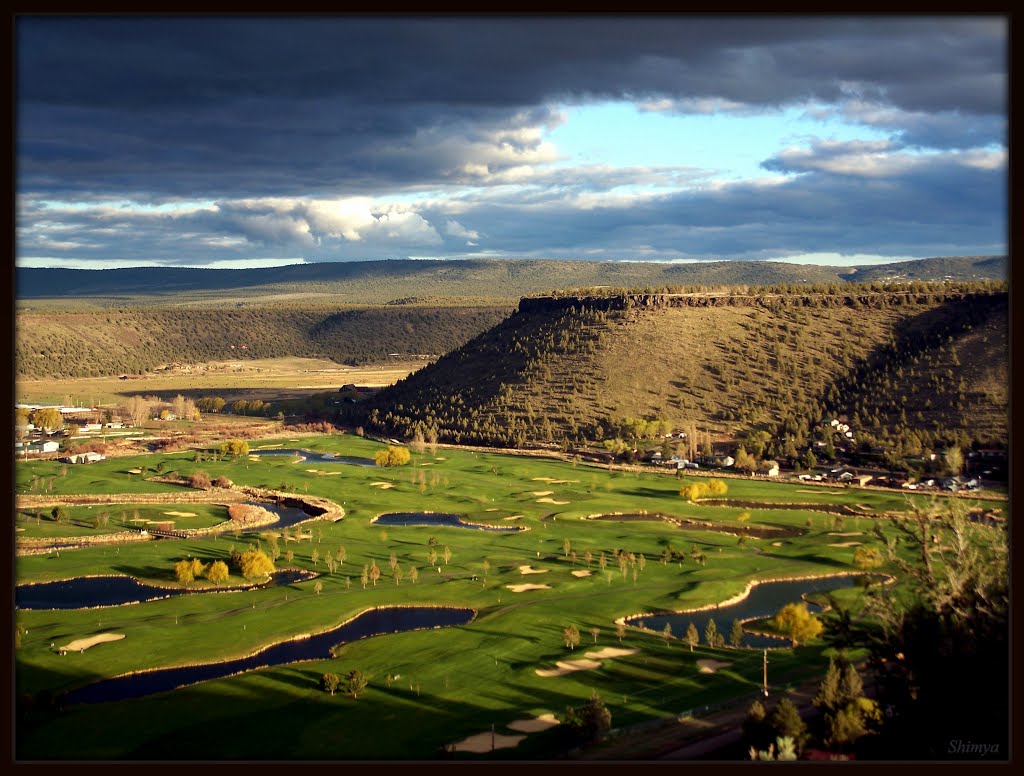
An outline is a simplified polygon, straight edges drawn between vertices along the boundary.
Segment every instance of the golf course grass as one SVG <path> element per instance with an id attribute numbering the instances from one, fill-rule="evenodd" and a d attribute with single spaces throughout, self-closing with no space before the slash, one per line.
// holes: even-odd
<path id="1" fill-rule="evenodd" d="M 908 510 L 904 494 L 856 489 L 811 489 L 801 485 L 729 479 L 727 498 L 764 503 L 764 508 L 694 505 L 679 497 L 680 480 L 672 476 L 615 472 L 602 467 L 529 457 L 446 449 L 413 454 L 408 466 L 368 468 L 340 463 L 297 463 L 287 455 L 194 463 L 192 453 L 156 454 L 67 467 L 51 462 L 18 462 L 15 475 L 18 495 L 38 496 L 31 484 L 47 478 L 47 495 L 196 493 L 181 486 L 151 482 L 128 472 L 143 465 L 187 476 L 198 470 L 248 486 L 326 498 L 344 508 L 343 520 L 306 522 L 302 540 L 279 538 L 277 567 L 317 571 L 319 577 L 289 585 L 174 598 L 100 609 L 16 612 L 23 633 L 16 655 L 16 693 L 21 702 L 15 741 L 18 759 L 433 759 L 451 745 L 486 731 L 510 737 L 509 723 L 563 712 L 598 691 L 618 728 L 749 694 L 761 687 L 762 654 L 754 650 L 688 648 L 683 642 L 630 628 L 619 643 L 614 622 L 621 617 L 704 607 L 735 597 L 750 581 L 856 572 L 853 547 L 835 532 L 862 532 L 853 541 L 880 547 L 873 528 L 893 529 L 868 515 Z M 250 655 L 271 644 L 329 630 L 373 607 L 400 606 L 472 607 L 478 614 L 469 625 L 377 636 L 340 646 L 334 658 L 277 666 L 128 701 L 48 708 L 48 699 L 106 677 L 167 667 L 214 662 Z M 18 584 L 99 575 L 128 575 L 148 584 L 175 586 L 174 563 L 186 558 L 229 561 L 230 550 L 269 545 L 265 530 L 191 539 L 165 539 L 16 558 Z M 225 507 L 211 503 L 72 506 L 65 524 L 20 507 L 14 520 L 21 536 L 53 537 L 116 530 L 121 511 L 199 528 L 225 519 Z M 658 521 L 586 520 L 589 515 L 648 512 L 724 525 L 799 528 L 805 532 L 781 544 Z M 784 683 L 819 671 L 829 662 L 822 643 L 773 652 L 770 679 Z M 383 446 L 355 436 L 325 435 L 284 440 L 286 447 L 372 459 Z M 446 755 L 459 758 L 544 758 L 558 739 L 558 729 L 541 726 L 514 746 L 484 753 L 459 750 Z M 486 531 L 457 526 L 386 526 L 373 524 L 376 516 L 403 512 L 451 513 L 472 524 L 527 528 L 522 531 Z M 320 690 L 320 675 L 357 670 L 370 680 L 357 699 Z M 609 646 L 637 652 L 594 660 L 598 666 L 551 676 L 537 674 Z M 793 506 L 799 503 L 865 505 L 864 516 L 842 518 Z M 54 647 L 105 633 L 125 634 L 94 649 L 60 655 Z M 109 528 L 91 528 L 88 520 L 99 508 L 111 511 Z M 372 562 L 382 571 L 378 582 L 361 585 L 361 571 Z M 562 631 L 571 624 L 580 632 L 580 645 L 567 649 Z M 344 559 L 331 574 L 324 559 L 343 548 Z M 700 660 L 726 662 L 713 673 L 701 673 Z M 669 545 L 686 559 L 661 562 Z M 638 559 L 620 569 L 615 550 Z M 390 556 L 394 555 L 403 576 L 392 576 Z M 532 584 L 548 586 L 516 592 L 509 586 Z M 234 567 L 226 586 L 244 582 Z M 862 592 L 847 589 L 843 600 L 855 601 Z M 694 548 L 704 556 L 703 566 L 689 556 Z M 546 573 L 524 577 L 521 566 Z"/>

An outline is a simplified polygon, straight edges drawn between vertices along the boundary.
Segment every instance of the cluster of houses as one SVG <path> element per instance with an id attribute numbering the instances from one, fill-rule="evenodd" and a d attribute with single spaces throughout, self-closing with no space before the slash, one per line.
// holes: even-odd
<path id="1" fill-rule="evenodd" d="M 56 440 L 36 440 L 29 442 L 16 441 L 14 445 L 16 455 L 38 455 L 55 453 L 59 451 L 61 445 Z M 84 452 L 66 456 L 58 459 L 63 462 L 72 464 L 89 463 L 105 460 L 106 456 L 95 452 Z"/>
<path id="2" fill-rule="evenodd" d="M 837 419 L 826 418 L 822 420 L 822 424 L 830 427 L 837 433 L 848 439 L 852 440 L 854 436 L 854 432 L 848 424 L 844 423 Z"/>
<path id="3" fill-rule="evenodd" d="M 95 414 L 99 411 L 91 408 L 57 406 L 52 408 L 60 412 L 65 421 L 63 430 L 56 429 L 51 431 L 37 427 L 30 422 L 18 428 L 25 431 L 25 439 L 14 441 L 14 450 L 16 455 L 46 455 L 59 452 L 61 443 L 52 438 L 59 435 L 64 436 L 71 434 L 85 435 L 101 432 L 105 429 L 121 429 L 125 425 L 119 422 L 99 423 L 82 420 L 71 420 L 76 416 Z M 59 459 L 69 463 L 87 463 L 106 458 L 98 453 L 82 453 Z M 17 408 L 31 410 L 42 409 L 37 405 L 16 404 Z"/>
<path id="4" fill-rule="evenodd" d="M 703 456 L 694 461 L 675 456 L 665 460 L 659 451 L 652 451 L 645 456 L 644 460 L 656 465 L 674 466 L 677 470 L 682 469 L 718 468 L 729 468 L 734 466 L 735 460 L 732 456 L 724 455 Z M 768 460 L 760 462 L 754 474 L 759 476 L 772 477 L 779 477 L 780 469 L 778 462 Z"/>

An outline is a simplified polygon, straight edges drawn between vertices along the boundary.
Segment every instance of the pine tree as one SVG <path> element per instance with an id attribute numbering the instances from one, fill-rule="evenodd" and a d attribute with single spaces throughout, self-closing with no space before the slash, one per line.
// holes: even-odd
<path id="1" fill-rule="evenodd" d="M 705 632 L 705 640 L 708 646 L 713 648 L 718 646 L 718 643 L 720 638 L 717 627 L 713 619 L 709 619 Z"/>
<path id="2" fill-rule="evenodd" d="M 690 651 L 693 652 L 694 647 L 699 644 L 699 634 L 695 625 L 691 622 L 689 622 L 685 638 L 686 642 L 690 648 Z"/>

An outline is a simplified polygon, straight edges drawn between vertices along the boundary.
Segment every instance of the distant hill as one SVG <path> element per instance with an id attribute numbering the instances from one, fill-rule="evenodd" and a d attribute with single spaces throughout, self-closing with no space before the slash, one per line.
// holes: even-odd
<path id="1" fill-rule="evenodd" d="M 246 269 L 142 268 L 94 270 L 22 268 L 15 273 L 18 300 L 101 298 L 115 304 L 156 304 L 261 297 L 269 300 L 325 297 L 340 304 L 380 304 L 415 297 L 491 299 L 513 301 L 523 296 L 570 288 L 597 286 L 659 289 L 682 286 L 816 284 L 849 281 L 864 282 L 892 277 L 913 280 L 1006 280 L 1006 257 L 950 257 L 865 267 L 830 267 L 755 261 L 725 261 L 674 263 L 512 259 L 424 261 L 405 260 L 306 264 L 272 268 Z"/>
<path id="2" fill-rule="evenodd" d="M 443 440 L 510 445 L 594 442 L 625 434 L 623 422 L 630 417 L 663 420 L 670 428 L 725 440 L 760 430 L 777 440 L 790 436 L 797 449 L 808 444 L 820 419 L 843 416 L 856 429 L 856 445 L 899 444 L 903 453 L 940 442 L 1007 444 L 1008 295 L 987 284 L 913 284 L 911 292 L 854 285 L 823 293 L 644 294 L 524 298 L 515 314 L 458 349 L 380 393 L 371 404 L 350 410 L 353 420 L 383 432 L 411 436 L 416 428 L 436 428 Z"/>
<path id="3" fill-rule="evenodd" d="M 205 361 L 244 358 L 307 357 L 331 359 L 339 363 L 360 364 L 385 362 L 390 354 L 435 356 L 452 350 L 502 320 L 513 309 L 509 306 L 428 306 L 408 305 L 338 310 L 337 306 L 327 307 L 245 304 L 216 309 L 183 306 L 137 307 L 103 310 L 51 310 L 19 313 L 16 327 L 15 364 L 17 377 L 28 379 L 94 376 L 144 372 L 166 362 L 196 363 Z"/>

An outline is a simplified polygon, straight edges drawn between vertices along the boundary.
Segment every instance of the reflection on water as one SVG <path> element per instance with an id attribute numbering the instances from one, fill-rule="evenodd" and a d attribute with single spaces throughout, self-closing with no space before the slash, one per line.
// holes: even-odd
<path id="1" fill-rule="evenodd" d="M 144 602 L 182 595 L 204 594 L 223 591 L 224 588 L 204 588 L 193 590 L 174 588 L 164 588 L 144 584 L 129 576 L 111 576 L 107 577 L 82 577 L 54 582 L 20 585 L 15 588 L 15 608 L 26 610 L 79 609 L 85 608 L 117 606 Z M 313 578 L 315 573 L 297 570 L 281 570 L 271 575 L 270 581 L 253 587 L 282 586 Z"/>
<path id="2" fill-rule="evenodd" d="M 728 639 L 733 620 L 759 619 L 772 616 L 786 604 L 800 601 L 803 595 L 815 592 L 830 591 L 881 580 L 877 575 L 853 574 L 849 575 L 814 579 L 766 582 L 754 586 L 747 598 L 735 604 L 697 612 L 642 615 L 628 619 L 630 624 L 662 632 L 667 624 L 671 627 L 673 637 L 683 638 L 691 621 L 696 628 L 702 644 L 705 640 L 704 634 L 709 620 L 714 619 L 718 632 Z M 787 639 L 780 639 L 745 633 L 742 643 L 744 647 L 759 648 L 784 646 L 789 643 Z M 808 603 L 808 611 L 821 612 L 821 607 Z"/>
<path id="3" fill-rule="evenodd" d="M 364 638 L 390 633 L 465 625 L 475 617 L 474 610 L 466 608 L 416 607 L 393 607 L 366 611 L 347 623 L 324 633 L 271 646 L 250 657 L 210 664 L 164 669 L 99 681 L 68 693 L 63 699 L 65 703 L 94 703 L 134 698 L 256 669 L 302 661 L 330 659 L 332 647 Z M 340 666 L 336 672 L 344 673 Z"/>
<path id="4" fill-rule="evenodd" d="M 499 532 L 518 532 L 524 529 L 519 526 L 501 526 L 464 523 L 459 515 L 447 513 L 389 513 L 381 515 L 373 521 L 376 525 L 397 526 L 447 526 Z"/>

